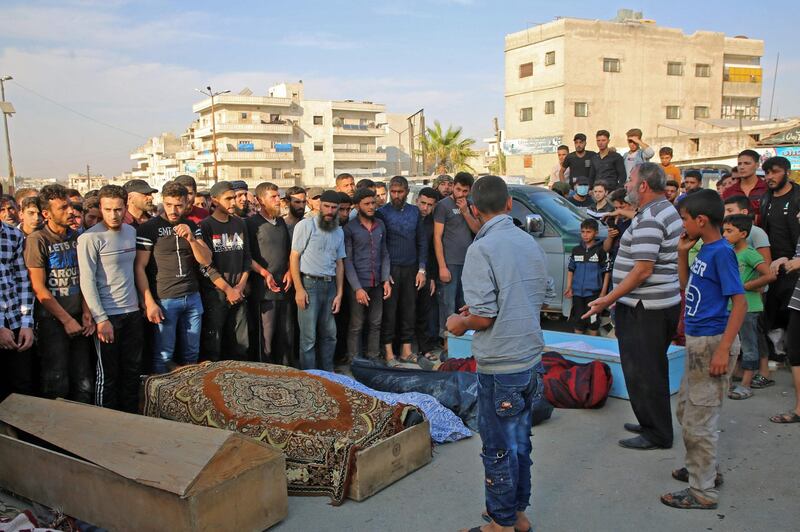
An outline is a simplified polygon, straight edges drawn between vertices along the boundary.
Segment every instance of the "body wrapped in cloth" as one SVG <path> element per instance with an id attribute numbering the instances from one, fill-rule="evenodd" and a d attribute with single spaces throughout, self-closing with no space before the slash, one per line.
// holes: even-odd
<path id="1" fill-rule="evenodd" d="M 186 366 L 167 374 L 148 377 L 145 382 L 143 413 L 148 416 L 237 431 L 275 447 L 285 453 L 289 494 L 299 495 L 329 495 L 334 504 L 340 504 L 347 495 L 357 451 L 375 444 L 403 430 L 412 418 L 418 421 L 423 419 L 416 408 L 400 404 L 391 406 L 377 399 L 323 378 L 283 366 L 239 361 L 223 361 Z"/>

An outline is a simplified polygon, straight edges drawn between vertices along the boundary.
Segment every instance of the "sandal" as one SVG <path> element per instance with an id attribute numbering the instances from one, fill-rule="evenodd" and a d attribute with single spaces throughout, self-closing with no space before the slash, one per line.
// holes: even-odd
<path id="1" fill-rule="evenodd" d="M 406 358 L 403 357 L 395 358 L 400 363 L 413 364 L 417 364 L 418 362 L 418 355 L 412 353 Z"/>
<path id="2" fill-rule="evenodd" d="M 702 509 L 709 510 L 716 509 L 718 506 L 717 502 L 703 502 L 690 493 L 689 489 L 685 489 L 677 492 L 669 493 L 665 494 L 660 497 L 661 502 L 668 506 L 681 509 Z"/>
<path id="3" fill-rule="evenodd" d="M 747 399 L 753 396 L 753 393 L 751 389 L 740 385 L 737 385 L 727 393 L 729 399 L 736 400 L 742 400 Z"/>
<path id="4" fill-rule="evenodd" d="M 400 364 L 400 360 L 399 362 L 397 358 L 391 358 L 393 359 L 386 360 L 386 366 L 390 368 L 395 368 L 399 366 Z"/>
<path id="5" fill-rule="evenodd" d="M 772 386 L 775 384 L 775 380 L 767 378 L 760 374 L 756 374 L 753 378 L 751 384 L 751 388 L 760 389 Z"/>
<path id="6" fill-rule="evenodd" d="M 432 351 L 428 351 L 430 352 L 420 353 L 423 357 L 433 362 L 439 362 L 440 360 L 440 355 Z"/>
<path id="7" fill-rule="evenodd" d="M 689 482 L 689 475 L 688 471 L 686 467 L 682 467 L 682 468 L 672 471 L 672 477 L 677 480 L 683 482 Z M 722 473 L 717 472 L 715 480 L 715 487 L 718 488 L 724 483 L 724 479 Z"/>
<path id="8" fill-rule="evenodd" d="M 769 420 L 774 423 L 781 424 L 800 423 L 800 415 L 794 412 L 788 412 L 770 417 Z"/>

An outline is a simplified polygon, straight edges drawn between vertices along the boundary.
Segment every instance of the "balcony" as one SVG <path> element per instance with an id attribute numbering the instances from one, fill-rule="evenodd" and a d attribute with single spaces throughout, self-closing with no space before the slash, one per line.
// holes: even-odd
<path id="1" fill-rule="evenodd" d="M 185 151 L 181 151 L 177 152 L 175 156 L 177 160 L 182 161 L 195 159 L 196 152 L 193 150 L 183 150 Z"/>
<path id="2" fill-rule="evenodd" d="M 365 137 L 381 137 L 385 135 L 385 131 L 381 128 L 358 125 L 351 125 L 345 124 L 342 126 L 333 127 L 333 135 Z"/>
<path id="3" fill-rule="evenodd" d="M 370 161 L 381 162 L 386 161 L 386 153 L 373 150 L 363 150 L 355 148 L 347 148 L 334 146 L 333 150 L 334 154 L 334 161 Z"/>
<path id="4" fill-rule="evenodd" d="M 722 92 L 723 96 L 744 97 L 758 98 L 761 97 L 762 85 L 760 82 L 740 82 L 724 81 L 723 83 Z"/>
<path id="5" fill-rule="evenodd" d="M 265 107 L 280 107 L 287 108 L 292 105 L 292 98 L 278 98 L 263 96 L 248 96 L 226 94 L 215 97 L 214 101 L 215 107 L 230 106 Z M 199 102 L 192 107 L 194 113 L 199 113 L 206 110 L 210 110 L 211 104 L 211 99 L 207 98 Z"/>
<path id="6" fill-rule="evenodd" d="M 217 157 L 218 161 L 223 162 L 257 161 L 268 162 L 290 162 L 294 161 L 294 153 L 291 151 L 287 152 L 270 150 L 271 151 L 217 151 Z M 213 154 L 209 151 L 197 155 L 197 161 L 205 163 L 213 162 Z"/>
<path id="7" fill-rule="evenodd" d="M 293 131 L 293 124 L 269 124 L 247 123 L 218 123 L 216 126 L 216 133 L 218 136 L 222 134 L 234 134 L 238 133 L 251 135 L 254 134 L 272 134 L 291 135 Z M 195 130 L 195 138 L 205 138 L 213 136 L 211 127 L 205 127 Z"/>
<path id="8" fill-rule="evenodd" d="M 144 150 L 140 149 L 135 151 L 130 154 L 130 159 L 133 160 L 137 160 L 144 161 L 148 160 L 149 156 Z"/>
<path id="9" fill-rule="evenodd" d="M 381 104 L 375 104 L 371 102 L 358 102 L 351 100 L 347 100 L 343 101 L 332 101 L 332 108 L 335 112 L 336 110 L 347 111 L 358 111 L 374 113 L 380 113 L 385 112 L 385 105 Z"/>

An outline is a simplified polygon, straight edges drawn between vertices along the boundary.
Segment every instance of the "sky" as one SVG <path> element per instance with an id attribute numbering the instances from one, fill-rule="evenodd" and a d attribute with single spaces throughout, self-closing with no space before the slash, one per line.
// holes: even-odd
<path id="1" fill-rule="evenodd" d="M 387 112 L 411 114 L 424 107 L 426 120 L 463 127 L 464 135 L 480 140 L 493 134 L 492 117 L 503 119 L 503 36 L 561 16 L 595 19 L 613 19 L 619 6 L 639 10 L 662 26 L 681 28 L 688 34 L 700 29 L 765 39 L 763 113 L 767 113 L 777 52 L 781 54 L 773 115 L 800 116 L 800 58 L 796 49 L 794 17 L 782 15 L 790 3 L 766 0 L 742 9 L 729 1 L 707 0 L 703 2 L 682 0 L 612 4 L 599 2 L 490 0 L 369 0 L 193 2 L 102 0 L 23 1 L 3 0 L 0 5 L 0 75 L 12 75 L 15 79 L 6 83 L 6 97 L 18 112 L 9 120 L 14 168 L 19 176 L 64 178 L 70 172 L 86 171 L 112 176 L 132 168 L 128 153 L 165 130 L 178 134 L 194 119 L 190 106 L 201 98 L 193 89 L 210 85 L 216 90 L 240 91 L 244 86 L 261 95 L 274 83 L 303 80 L 307 98 L 368 100 L 386 104 Z M 6 174 L 5 149 L 0 150 L 0 174 Z"/>

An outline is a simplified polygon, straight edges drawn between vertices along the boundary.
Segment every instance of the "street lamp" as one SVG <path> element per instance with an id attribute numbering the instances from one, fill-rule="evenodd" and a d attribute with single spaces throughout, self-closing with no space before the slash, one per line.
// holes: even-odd
<path id="1" fill-rule="evenodd" d="M 5 75 L 0 78 L 0 112 L 2 112 L 3 118 L 6 146 L 8 166 L 8 177 L 12 194 L 15 187 L 15 181 L 11 151 L 7 117 L 14 113 L 14 109 L 10 102 L 5 102 L 5 96 L 4 83 L 13 79 L 11 75 Z"/>
<path id="2" fill-rule="evenodd" d="M 218 175 L 217 166 L 218 166 L 217 157 L 216 132 L 215 127 L 214 97 L 231 92 L 229 90 L 214 92 L 212 91 L 211 86 L 207 86 L 205 91 L 201 89 L 194 89 L 204 95 L 211 97 L 211 113 L 212 135 L 212 150 L 214 174 L 214 183 L 216 183 L 218 179 Z"/>
<path id="3" fill-rule="evenodd" d="M 383 126 L 398 134 L 398 149 L 402 148 L 402 134 L 409 130 L 409 127 L 401 131 L 399 131 L 390 126 L 389 123 L 382 123 L 377 126 Z M 401 161 L 399 155 L 398 155 L 396 163 L 397 163 L 397 175 L 402 175 L 402 166 Z M 413 157 L 413 154 L 409 153 L 409 158 Z"/>

